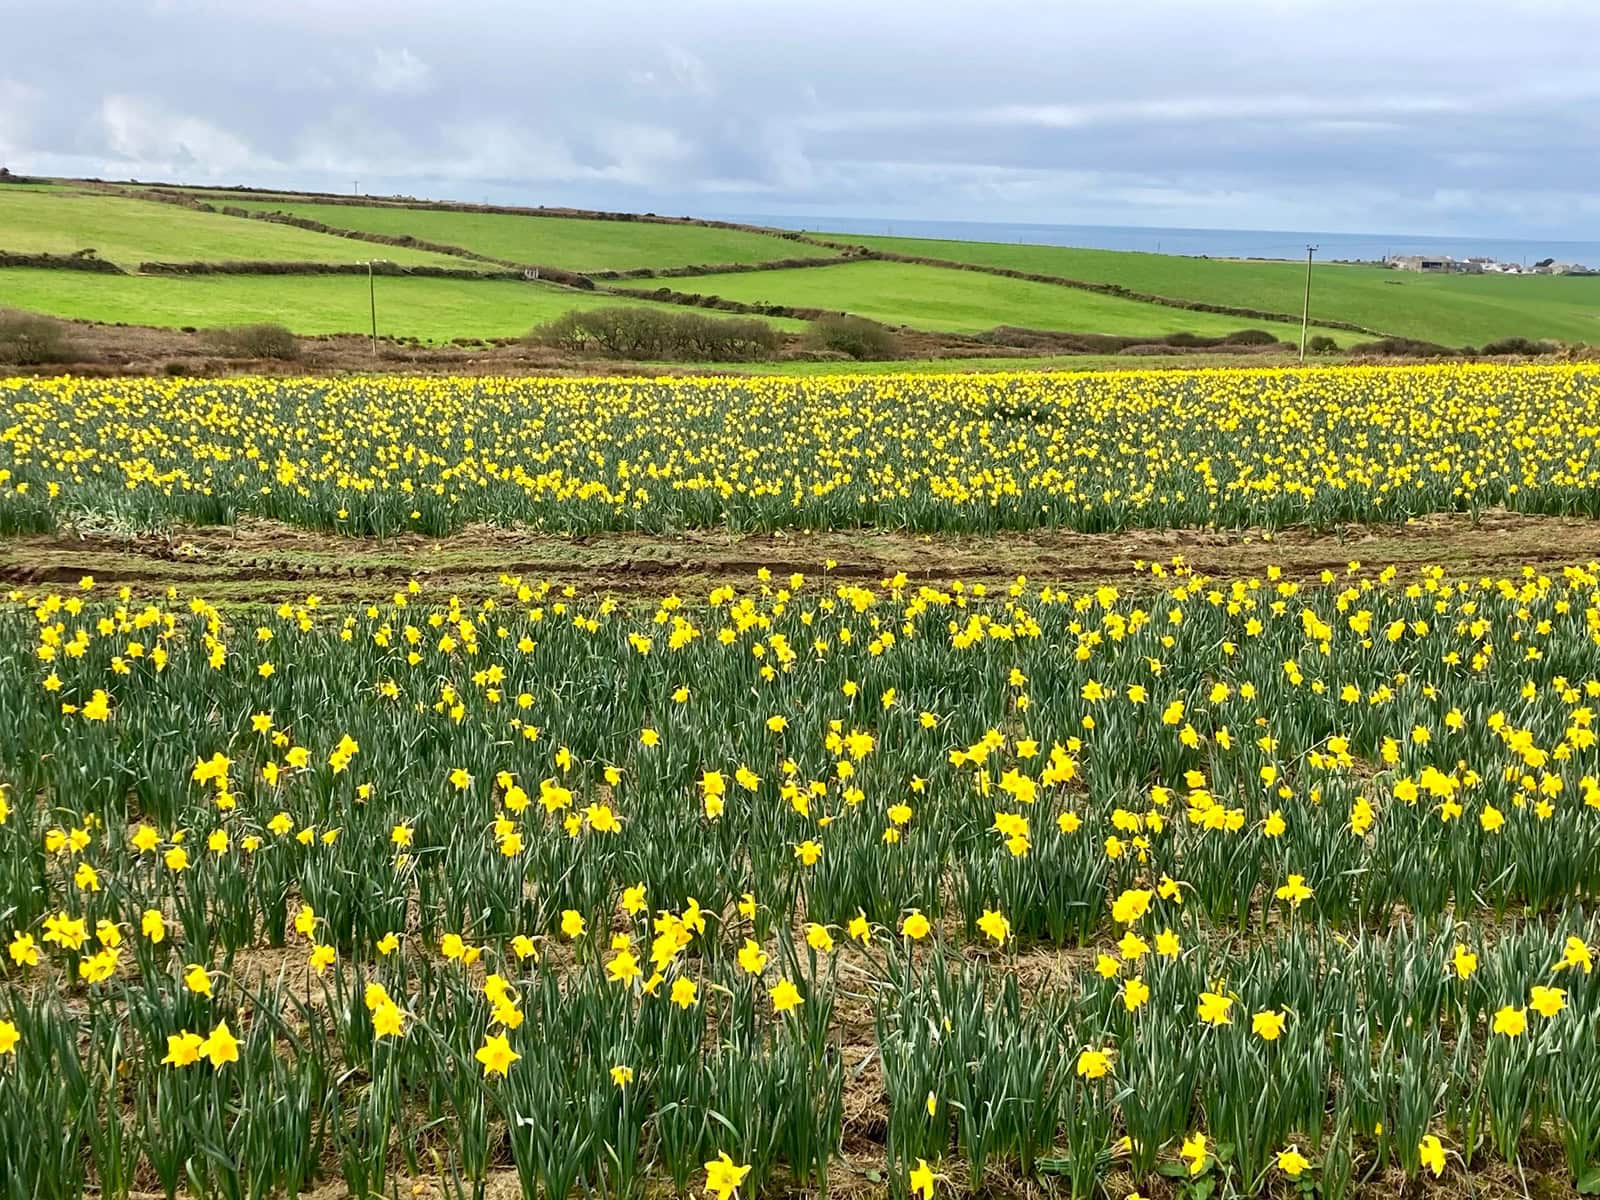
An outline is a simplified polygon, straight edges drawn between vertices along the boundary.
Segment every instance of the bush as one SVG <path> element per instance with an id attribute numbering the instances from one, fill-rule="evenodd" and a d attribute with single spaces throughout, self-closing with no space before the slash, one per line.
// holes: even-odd
<path id="1" fill-rule="evenodd" d="M 1394 337 L 1355 345 L 1350 348 L 1351 352 L 1358 355 L 1411 357 L 1424 358 L 1451 357 L 1456 356 L 1456 351 L 1444 346 L 1415 339 Z"/>
<path id="2" fill-rule="evenodd" d="M 864 318 L 842 314 L 817 317 L 811 324 L 807 340 L 816 348 L 838 352 L 857 360 L 889 360 L 899 356 L 899 340 L 892 330 L 876 322 Z"/>
<path id="3" fill-rule="evenodd" d="M 1271 333 L 1263 329 L 1243 329 L 1227 335 L 1222 340 L 1223 344 L 1238 346 L 1267 346 L 1277 344 L 1278 339 Z"/>
<path id="4" fill-rule="evenodd" d="M 1538 356 L 1554 354 L 1560 348 L 1552 343 L 1534 340 L 1523 337 L 1511 337 L 1498 340 L 1484 345 L 1480 353 L 1486 356 Z"/>
<path id="5" fill-rule="evenodd" d="M 243 359 L 271 359 L 289 361 L 299 360 L 301 354 L 300 345 L 292 332 L 280 325 L 269 323 L 258 323 L 207 331 L 203 338 L 214 352 L 226 358 Z"/>
<path id="6" fill-rule="evenodd" d="M 1337 352 L 1339 348 L 1336 340 L 1330 336 L 1318 334 L 1309 338 L 1306 349 L 1310 353 L 1320 355 L 1331 354 Z"/>
<path id="7" fill-rule="evenodd" d="M 704 361 L 747 361 L 772 357 L 780 346 L 779 333 L 766 322 L 752 318 L 716 318 L 695 314 L 674 314 L 682 355 L 686 359 Z"/>
<path id="8" fill-rule="evenodd" d="M 695 313 L 680 313 L 633 306 L 619 306 L 585 310 L 574 310 L 530 332 L 527 339 L 535 344 L 578 353 L 590 353 L 635 361 L 662 360 L 697 361 L 753 361 L 772 357 L 780 345 L 779 333 L 765 322 L 749 318 L 719 319 Z"/>
<path id="9" fill-rule="evenodd" d="M 38 314 L 0 310 L 0 363 L 11 365 L 33 365 L 69 361 L 73 356 L 72 347 L 66 335 L 66 327 L 60 321 Z"/>
<path id="10" fill-rule="evenodd" d="M 1140 342 L 1124 346 L 1116 352 L 1120 355 L 1131 356 L 1167 356 L 1180 355 L 1189 347 L 1182 343 L 1154 342 Z"/>

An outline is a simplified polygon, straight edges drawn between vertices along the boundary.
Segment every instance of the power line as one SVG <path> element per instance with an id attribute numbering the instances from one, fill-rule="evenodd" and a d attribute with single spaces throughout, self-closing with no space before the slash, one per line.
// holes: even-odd
<path id="1" fill-rule="evenodd" d="M 377 357 L 378 351 L 376 320 L 375 291 L 374 274 L 374 264 L 391 265 L 389 260 L 377 259 L 369 259 L 364 262 L 368 270 L 369 284 L 369 303 L 371 322 L 371 345 L 373 356 Z"/>
<path id="2" fill-rule="evenodd" d="M 1299 360 L 1303 363 L 1305 358 L 1309 312 L 1309 303 L 1311 287 L 1312 263 L 1314 254 L 1319 247 L 1313 244 L 1306 244 L 1307 260 L 1302 322 L 1302 331 L 1299 350 Z"/>

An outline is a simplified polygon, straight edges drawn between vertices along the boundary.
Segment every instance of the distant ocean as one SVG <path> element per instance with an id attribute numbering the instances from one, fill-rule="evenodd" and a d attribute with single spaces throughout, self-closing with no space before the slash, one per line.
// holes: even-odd
<path id="1" fill-rule="evenodd" d="M 1481 255 L 1504 261 L 1533 263 L 1546 258 L 1600 267 L 1600 242 L 1452 236 L 1171 228 L 1127 226 L 1069 225 L 748 215 L 735 219 L 795 230 L 1046 245 L 1210 257 L 1288 259 L 1303 259 L 1307 244 L 1318 245 L 1317 260 L 1378 261 L 1391 254 L 1437 254 L 1460 258 Z"/>

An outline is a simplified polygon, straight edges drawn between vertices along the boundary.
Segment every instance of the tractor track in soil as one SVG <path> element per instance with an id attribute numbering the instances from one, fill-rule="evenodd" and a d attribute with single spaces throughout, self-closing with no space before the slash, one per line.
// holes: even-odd
<path id="1" fill-rule="evenodd" d="M 1351 561 L 1410 570 L 1437 564 L 1452 573 L 1502 574 L 1527 566 L 1548 569 L 1600 560 L 1600 520 L 1492 512 L 1478 517 L 1443 513 L 1392 525 L 1262 531 L 1136 530 L 1097 535 L 1045 529 L 1022 533 L 926 535 L 876 530 L 743 534 L 714 529 L 663 535 L 621 532 L 567 536 L 479 525 L 442 538 L 355 539 L 249 518 L 234 526 L 178 529 L 166 534 L 120 537 L 66 531 L 0 539 L 0 585 L 24 590 L 73 586 L 86 574 L 105 585 L 147 594 L 174 588 L 220 602 L 278 599 L 295 590 L 313 590 L 331 600 L 373 598 L 416 578 L 435 590 L 477 595 L 495 591 L 505 575 L 572 585 L 581 593 L 651 596 L 750 581 L 763 567 L 778 581 L 794 573 L 870 584 L 903 572 L 909 581 L 1010 582 L 1021 574 L 1034 584 L 1086 585 L 1140 580 L 1134 563 L 1183 561 L 1197 573 L 1223 579 L 1261 575 L 1275 564 L 1288 579 L 1315 580 L 1328 570 L 1341 575 Z"/>

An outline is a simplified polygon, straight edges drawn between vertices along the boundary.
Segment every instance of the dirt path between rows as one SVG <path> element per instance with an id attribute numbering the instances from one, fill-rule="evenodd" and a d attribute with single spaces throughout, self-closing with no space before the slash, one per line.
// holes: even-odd
<path id="1" fill-rule="evenodd" d="M 435 590 L 481 595 L 496 589 L 503 574 L 574 585 L 580 593 L 656 596 L 676 591 L 689 596 L 723 582 L 748 583 L 763 566 L 779 581 L 793 573 L 874 582 L 903 571 L 910 580 L 1008 582 L 1023 574 L 1033 583 L 1129 582 L 1140 578 L 1134 563 L 1181 558 L 1200 573 L 1219 578 L 1258 575 L 1276 564 L 1291 578 L 1316 579 L 1325 569 L 1341 574 L 1352 559 L 1373 567 L 1392 564 L 1406 570 L 1437 563 L 1451 570 L 1501 574 L 1530 564 L 1545 569 L 1600 559 L 1600 521 L 1493 512 L 1475 521 L 1459 513 L 1429 516 L 1399 525 L 1277 532 L 1144 530 L 1095 535 L 1049 530 L 978 535 L 922 535 L 874 530 L 765 534 L 695 531 L 674 535 L 615 533 L 569 536 L 478 526 L 444 538 L 406 536 L 383 541 L 352 539 L 250 518 L 230 527 L 173 530 L 169 535 L 125 538 L 67 532 L 0 539 L 0 584 L 25 588 L 74 584 L 84 575 L 146 595 L 175 585 L 187 594 L 240 602 L 314 590 L 330 599 L 375 597 L 416 576 Z"/>

